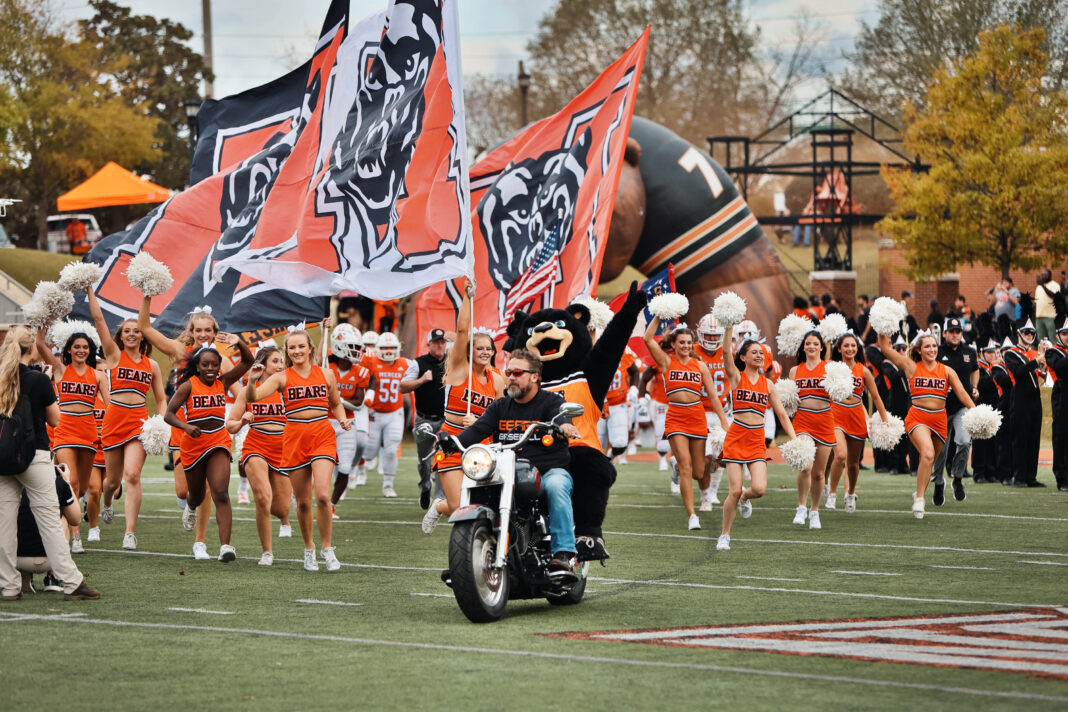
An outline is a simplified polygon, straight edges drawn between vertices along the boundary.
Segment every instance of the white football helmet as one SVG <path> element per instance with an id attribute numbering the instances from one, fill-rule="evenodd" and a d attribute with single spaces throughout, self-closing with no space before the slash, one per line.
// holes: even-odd
<path id="1" fill-rule="evenodd" d="M 362 335 L 362 341 L 364 352 L 372 355 L 376 355 L 376 346 L 379 336 L 377 332 L 373 331 L 365 331 Z"/>
<path id="2" fill-rule="evenodd" d="M 734 332 L 739 343 L 744 340 L 749 339 L 760 342 L 762 337 L 758 328 L 753 321 L 748 319 L 739 323 L 735 328 Z"/>
<path id="3" fill-rule="evenodd" d="M 698 324 L 697 331 L 698 341 L 701 346 L 706 352 L 713 353 L 720 349 L 725 330 L 718 323 L 712 314 L 708 313 L 703 316 Z"/>
<path id="4" fill-rule="evenodd" d="M 396 335 L 392 332 L 384 332 L 378 336 L 375 348 L 379 359 L 385 363 L 392 363 L 399 357 L 400 343 Z"/>
<path id="5" fill-rule="evenodd" d="M 332 353 L 340 358 L 355 362 L 361 359 L 363 347 L 360 332 L 349 323 L 341 323 L 332 332 L 330 345 Z"/>

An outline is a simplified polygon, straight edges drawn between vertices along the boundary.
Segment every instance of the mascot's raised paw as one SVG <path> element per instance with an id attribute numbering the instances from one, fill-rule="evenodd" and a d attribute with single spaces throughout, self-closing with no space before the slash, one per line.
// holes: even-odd
<path id="1" fill-rule="evenodd" d="M 646 293 L 638 287 L 638 281 L 632 281 L 624 306 L 624 309 L 631 313 L 636 313 L 645 308 L 648 302 L 648 297 Z"/>

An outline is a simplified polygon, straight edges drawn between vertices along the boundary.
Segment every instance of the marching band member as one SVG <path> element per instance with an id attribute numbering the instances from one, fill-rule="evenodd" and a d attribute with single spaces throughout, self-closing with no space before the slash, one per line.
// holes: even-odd
<path id="1" fill-rule="evenodd" d="M 1046 368 L 1044 356 L 1034 348 L 1036 337 L 1036 330 L 1029 316 L 1025 316 L 1017 326 L 1018 344 L 1004 352 L 1003 359 L 1014 379 L 1011 400 L 1011 421 L 1013 468 L 1013 484 L 1017 487 L 1045 487 L 1044 483 L 1037 481 L 1038 458 L 1041 436 L 1042 406 L 1040 388 L 1046 378 Z"/>
<path id="2" fill-rule="evenodd" d="M 1052 434 L 1053 458 L 1053 471 L 1059 491 L 1068 491 L 1068 396 L 1065 392 L 1068 381 L 1068 316 L 1062 308 L 1059 318 L 1060 324 L 1056 331 L 1056 341 L 1044 354 L 1048 366 L 1055 379 L 1051 400 L 1053 421 Z M 1055 303 L 1062 304 L 1063 296 L 1060 301 L 1055 298 Z"/>

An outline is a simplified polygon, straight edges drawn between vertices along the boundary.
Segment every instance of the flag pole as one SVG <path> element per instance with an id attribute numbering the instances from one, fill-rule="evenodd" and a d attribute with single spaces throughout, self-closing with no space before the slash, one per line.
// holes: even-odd
<path id="1" fill-rule="evenodd" d="M 468 368 L 469 372 L 466 398 L 467 406 L 466 404 L 467 415 L 471 415 L 471 394 L 473 383 L 473 341 L 474 319 L 474 291 L 473 284 L 469 281 L 464 288 L 469 300 L 470 311 L 468 329 Z"/>

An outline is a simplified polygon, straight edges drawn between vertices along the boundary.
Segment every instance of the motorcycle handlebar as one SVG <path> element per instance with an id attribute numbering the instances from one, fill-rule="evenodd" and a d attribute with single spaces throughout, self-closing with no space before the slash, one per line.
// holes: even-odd
<path id="1" fill-rule="evenodd" d="M 534 423 L 527 427 L 518 441 L 505 445 L 493 443 L 499 450 L 517 449 L 523 445 L 537 432 L 542 429 L 547 430 L 556 437 L 565 437 L 559 425 L 550 421 Z M 455 452 L 463 452 L 469 449 L 462 446 L 456 438 L 442 430 L 438 435 L 438 444 L 443 450 L 450 449 Z M 449 448 L 444 447 L 448 444 Z"/>

